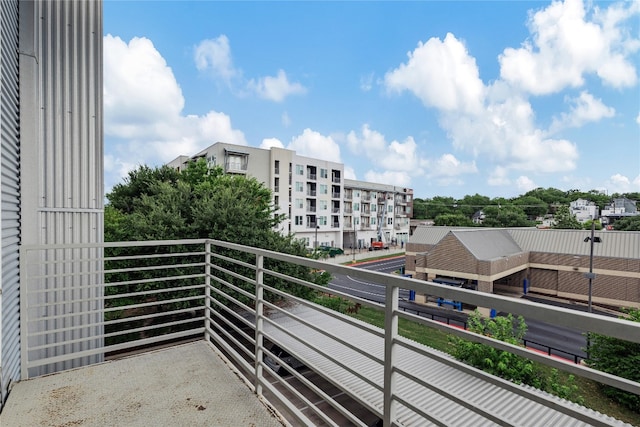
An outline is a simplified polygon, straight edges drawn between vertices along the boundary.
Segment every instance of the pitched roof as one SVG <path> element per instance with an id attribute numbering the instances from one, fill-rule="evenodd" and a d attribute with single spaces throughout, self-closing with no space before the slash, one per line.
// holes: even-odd
<path id="1" fill-rule="evenodd" d="M 589 256 L 590 251 L 590 243 L 584 239 L 590 236 L 590 230 L 573 230 L 522 228 L 465 228 L 426 226 L 418 226 L 409 240 L 410 243 L 435 245 L 450 232 L 479 260 L 488 260 L 524 252 L 533 252 L 554 253 Z M 632 231 L 597 231 L 594 235 L 600 238 L 601 242 L 594 245 L 594 256 L 631 259 L 640 259 L 640 232 Z"/>

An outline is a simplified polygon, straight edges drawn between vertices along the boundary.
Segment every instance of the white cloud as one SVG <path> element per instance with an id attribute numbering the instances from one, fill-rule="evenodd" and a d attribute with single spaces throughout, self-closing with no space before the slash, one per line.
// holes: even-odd
<path id="1" fill-rule="evenodd" d="M 281 121 L 284 127 L 288 127 L 292 124 L 291 119 L 287 112 L 286 111 L 284 111 L 281 117 Z"/>
<path id="2" fill-rule="evenodd" d="M 357 180 L 357 177 L 354 169 L 351 167 L 345 165 L 344 167 L 344 171 L 345 179 Z"/>
<path id="3" fill-rule="evenodd" d="M 194 61 L 198 70 L 211 72 L 213 76 L 220 79 L 234 89 L 239 88 L 238 94 L 246 94 L 245 89 L 261 98 L 276 102 L 282 102 L 287 96 L 305 94 L 307 90 L 302 84 L 295 82 L 290 82 L 284 70 L 278 70 L 276 76 L 265 76 L 244 81 L 242 71 L 234 66 L 232 58 L 229 40 L 224 34 L 216 38 L 203 40 L 194 49 Z"/>
<path id="4" fill-rule="evenodd" d="M 373 86 L 374 77 L 374 73 L 370 73 L 370 74 L 363 76 L 361 76 L 360 81 L 360 88 L 363 92 L 367 92 L 371 90 Z"/>
<path id="5" fill-rule="evenodd" d="M 487 180 L 488 185 L 493 186 L 506 186 L 511 184 L 511 180 L 508 177 L 508 169 L 497 165 L 490 175 Z"/>
<path id="6" fill-rule="evenodd" d="M 279 70 L 276 77 L 272 77 L 270 76 L 262 77 L 257 80 L 252 79 L 247 83 L 247 87 L 254 92 L 260 97 L 271 101 L 280 102 L 290 95 L 306 94 L 306 88 L 299 83 L 290 83 L 287 76 L 283 70 Z"/>
<path id="7" fill-rule="evenodd" d="M 246 145 L 244 134 L 233 128 L 229 116 L 220 112 L 211 111 L 202 116 L 183 115 L 184 97 L 171 69 L 150 40 L 143 38 L 133 38 L 128 44 L 118 37 L 107 35 L 104 39 L 104 105 L 105 135 L 115 139 L 106 147 L 105 168 L 107 185 L 125 175 L 128 170 L 140 164 L 155 165 L 165 163 L 180 155 L 192 154 L 217 141 Z"/>
<path id="8" fill-rule="evenodd" d="M 223 81 L 228 82 L 240 73 L 234 66 L 232 60 L 230 47 L 228 38 L 224 35 L 221 35 L 215 39 L 207 39 L 202 41 L 196 46 L 194 56 L 197 69 L 201 71 L 209 70 L 216 76 L 221 78 Z"/>
<path id="9" fill-rule="evenodd" d="M 457 177 L 464 174 L 477 173 L 477 168 L 475 162 L 462 162 L 452 154 L 445 154 L 434 160 L 427 161 L 427 171 L 426 173 L 428 177 Z"/>
<path id="10" fill-rule="evenodd" d="M 369 170 L 365 174 L 365 180 L 369 182 L 379 183 L 390 184 L 397 186 L 411 186 L 411 176 L 405 171 L 386 171 L 378 172 Z"/>
<path id="11" fill-rule="evenodd" d="M 282 148 L 284 148 L 284 145 L 279 139 L 275 138 L 264 138 L 258 148 L 269 149 L 273 147 Z"/>
<path id="12" fill-rule="evenodd" d="M 528 25 L 533 39 L 527 41 L 519 48 L 506 48 L 499 57 L 502 79 L 519 88 L 536 95 L 555 93 L 568 86 L 577 87 L 584 85 L 585 74 L 595 74 L 606 84 L 617 88 L 633 86 L 637 82 L 636 70 L 629 58 L 639 47 L 637 38 L 624 33 L 616 26 L 638 12 L 634 2 L 627 6 L 614 5 L 602 13 L 597 7 L 593 17 L 589 16 L 581 0 L 567 0 L 563 2 L 555 1 L 548 7 L 530 15 Z"/>
<path id="13" fill-rule="evenodd" d="M 531 179 L 525 176 L 521 176 L 517 178 L 515 183 L 518 189 L 523 193 L 525 193 L 538 187 Z"/>
<path id="14" fill-rule="evenodd" d="M 610 177 L 605 183 L 605 187 L 609 193 L 615 193 L 640 192 L 640 174 L 633 179 L 621 174 L 617 173 Z"/>
<path id="15" fill-rule="evenodd" d="M 562 113 L 559 119 L 555 117 L 549 131 L 553 132 L 566 127 L 580 127 L 586 123 L 591 122 L 596 122 L 603 118 L 609 118 L 615 116 L 615 109 L 612 107 L 608 107 L 599 99 L 594 98 L 589 92 L 583 90 L 579 97 L 568 99 L 572 105 L 569 113 Z"/>
<path id="16" fill-rule="evenodd" d="M 464 44 L 453 35 L 449 33 L 442 42 L 439 38 L 431 38 L 424 44 L 420 42 L 414 51 L 408 53 L 409 60 L 394 70 L 386 74 L 384 79 L 387 89 L 398 92 L 409 90 L 427 106 L 432 106 L 445 111 L 457 111 L 476 112 L 481 109 L 484 96 L 484 86 L 479 77 L 479 72 L 474 58 L 469 55 Z"/>
<path id="17" fill-rule="evenodd" d="M 335 162 L 341 162 L 340 149 L 339 145 L 334 140 L 331 136 L 325 136 L 308 128 L 303 131 L 301 135 L 293 138 L 286 148 L 295 151 L 299 155 Z"/>

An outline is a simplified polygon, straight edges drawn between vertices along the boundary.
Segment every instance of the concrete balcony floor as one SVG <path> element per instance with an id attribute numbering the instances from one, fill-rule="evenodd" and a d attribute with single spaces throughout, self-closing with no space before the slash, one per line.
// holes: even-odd
<path id="1" fill-rule="evenodd" d="M 280 427 L 284 424 L 275 412 L 264 404 L 205 341 L 196 341 L 89 366 L 31 379 L 15 384 L 0 417 L 0 423 L 3 427 L 26 426 L 189 426 L 268 426 Z"/>

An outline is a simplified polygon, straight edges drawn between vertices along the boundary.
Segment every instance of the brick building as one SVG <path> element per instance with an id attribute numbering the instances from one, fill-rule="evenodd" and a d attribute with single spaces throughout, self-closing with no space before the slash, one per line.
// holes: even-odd
<path id="1" fill-rule="evenodd" d="M 419 226 L 409 240 L 406 252 L 406 273 L 423 280 L 450 279 L 465 287 L 491 293 L 523 294 L 525 290 L 569 299 L 586 301 L 588 297 L 588 280 L 584 274 L 589 272 L 590 254 L 589 231 L 579 230 L 542 230 L 531 228 L 497 229 L 485 228 L 462 228 Z M 594 303 L 615 306 L 640 307 L 640 232 L 595 232 L 602 242 L 594 244 L 593 270 L 597 277 L 593 280 L 592 299 Z M 417 296 L 417 300 L 425 301 L 426 296 Z"/>

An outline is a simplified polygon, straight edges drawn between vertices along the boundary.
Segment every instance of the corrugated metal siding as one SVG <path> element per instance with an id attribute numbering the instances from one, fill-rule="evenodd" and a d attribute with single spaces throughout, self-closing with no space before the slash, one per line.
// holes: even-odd
<path id="1" fill-rule="evenodd" d="M 33 122 L 36 127 L 32 139 L 23 139 L 23 159 L 39 173 L 23 177 L 23 215 L 36 225 L 23 233 L 23 243 L 37 245 L 91 243 L 103 242 L 103 193 L 102 68 L 102 2 L 91 0 L 76 1 L 37 1 L 29 10 L 34 28 L 32 46 L 20 46 L 25 51 L 33 50 L 38 61 L 29 65 L 35 90 L 21 107 L 21 117 Z M 76 292 L 72 283 L 52 279 L 44 283 L 32 282 L 25 286 L 43 286 L 60 292 L 47 294 L 55 301 L 65 301 L 71 298 L 86 298 L 95 300 L 84 303 L 87 307 L 100 299 L 101 295 Z M 77 276 L 79 284 L 87 285 L 101 282 L 100 268 L 82 269 L 81 262 L 76 269 L 84 274 Z M 100 360 L 95 358 L 70 365 L 53 366 L 30 374 L 36 375 Z M 79 252 L 74 251 L 71 256 L 82 259 L 93 258 L 99 255 L 95 250 L 87 249 Z M 81 331 L 85 337 L 101 334 L 102 328 Z M 70 254 L 55 252 L 52 256 L 59 259 Z M 64 333 L 64 340 L 78 338 L 71 333 Z M 92 324 L 102 320 L 101 315 L 97 315 Z"/>
<path id="2" fill-rule="evenodd" d="M 20 207 L 19 92 L 18 65 L 18 1 L 0 1 L 0 162 L 0 170 L 1 204 L 0 208 L 1 242 L 0 321 L 0 383 L 1 387 L 0 400 L 0 408 L 5 401 L 10 383 L 18 380 L 20 376 L 20 325 L 19 302 L 20 295 L 19 280 Z"/>

